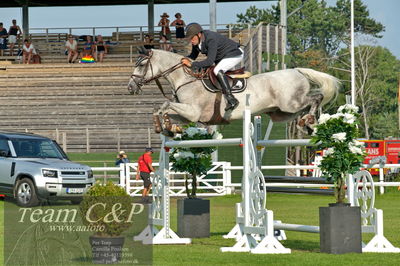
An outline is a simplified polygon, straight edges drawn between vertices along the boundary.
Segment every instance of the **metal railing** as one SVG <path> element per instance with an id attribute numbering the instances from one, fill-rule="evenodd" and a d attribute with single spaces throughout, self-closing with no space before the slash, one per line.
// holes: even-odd
<path id="1" fill-rule="evenodd" d="M 51 38 L 60 34 L 85 35 L 90 35 L 95 36 L 99 34 L 107 36 L 111 36 L 115 34 L 116 41 L 119 41 L 122 34 L 134 34 L 134 38 L 131 40 L 143 40 L 144 35 L 149 32 L 148 26 L 116 26 L 98 27 L 92 26 L 90 27 L 62 27 L 30 28 L 29 31 L 31 37 L 37 35 L 44 36 L 48 42 Z M 217 30 L 221 31 L 226 29 L 229 37 L 229 39 L 233 37 L 237 28 L 234 24 L 217 24 Z M 162 29 L 159 25 L 154 27 L 156 33 Z M 205 29 L 209 28 L 210 24 L 201 24 Z M 174 27 L 171 27 L 173 33 Z"/>

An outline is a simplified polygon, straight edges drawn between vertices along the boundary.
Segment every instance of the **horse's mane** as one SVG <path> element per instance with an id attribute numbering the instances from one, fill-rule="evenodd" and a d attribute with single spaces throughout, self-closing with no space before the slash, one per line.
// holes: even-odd
<path id="1" fill-rule="evenodd" d="M 172 60 L 180 61 L 184 56 L 181 55 L 176 53 L 171 52 L 158 49 L 152 49 L 154 55 L 164 57 L 166 58 L 167 56 Z"/>

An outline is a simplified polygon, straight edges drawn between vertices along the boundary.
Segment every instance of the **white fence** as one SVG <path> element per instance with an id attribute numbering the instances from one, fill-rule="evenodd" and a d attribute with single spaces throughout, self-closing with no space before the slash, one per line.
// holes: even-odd
<path id="1" fill-rule="evenodd" d="M 204 175 L 197 177 L 198 186 L 197 187 L 197 194 L 200 196 L 216 196 L 232 194 L 234 185 L 231 182 L 231 173 L 230 169 L 231 165 L 229 162 L 215 162 L 210 170 Z M 105 175 L 108 178 L 118 179 L 118 175 L 114 174 L 118 171 L 119 177 L 119 184 L 124 187 L 131 196 L 140 196 L 143 188 L 143 180 L 136 180 L 137 167 L 137 163 L 130 163 L 126 164 L 122 164 L 118 167 L 92 167 L 96 179 L 104 179 Z M 185 179 L 187 178 L 191 181 L 190 177 L 185 173 L 171 171 L 170 188 L 170 196 L 179 197 L 186 196 L 185 183 Z M 107 170 L 115 173 L 110 175 L 105 174 Z M 158 166 L 158 163 L 153 163 L 154 168 Z M 154 173 L 152 173 L 150 178 L 153 178 Z"/>
<path id="2" fill-rule="evenodd" d="M 239 171 L 243 170 L 243 166 L 232 166 L 230 162 L 214 162 L 212 167 L 208 173 L 197 178 L 198 182 L 197 191 L 198 196 L 212 196 L 231 195 L 235 190 L 235 188 L 241 188 L 241 183 L 232 183 L 232 171 Z M 124 187 L 131 196 L 140 196 L 143 188 L 143 181 L 135 179 L 137 171 L 137 163 L 131 163 L 127 164 L 122 164 L 117 167 L 92 167 L 96 179 L 119 179 L 119 184 Z M 170 196 L 179 197 L 186 197 L 185 184 L 185 178 L 191 178 L 185 173 L 171 171 L 170 188 Z M 389 186 L 400 187 L 400 182 L 384 182 L 383 169 L 393 169 L 400 168 L 400 164 L 387 164 L 383 166 L 381 165 L 364 166 L 367 168 L 380 168 L 380 173 L 379 182 L 375 182 L 374 185 L 380 188 L 380 193 L 384 194 L 384 188 Z M 323 184 L 279 183 L 267 183 L 266 187 L 333 187 L 333 184 Z M 310 169 L 319 170 L 318 166 L 286 165 L 275 165 L 273 166 L 262 166 L 261 169 Z M 158 167 L 158 163 L 153 163 L 153 167 Z M 151 178 L 154 177 L 152 172 Z"/>

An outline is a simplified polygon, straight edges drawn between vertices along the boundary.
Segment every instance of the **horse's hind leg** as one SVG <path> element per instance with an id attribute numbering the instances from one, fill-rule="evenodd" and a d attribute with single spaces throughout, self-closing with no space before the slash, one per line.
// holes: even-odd
<path id="1" fill-rule="evenodd" d="M 308 132 L 310 132 L 314 126 L 316 122 L 316 113 L 323 99 L 323 95 L 322 94 L 318 94 L 311 97 L 312 104 L 311 105 L 309 113 L 305 115 L 299 120 L 298 125 L 300 128 L 306 127 Z"/>

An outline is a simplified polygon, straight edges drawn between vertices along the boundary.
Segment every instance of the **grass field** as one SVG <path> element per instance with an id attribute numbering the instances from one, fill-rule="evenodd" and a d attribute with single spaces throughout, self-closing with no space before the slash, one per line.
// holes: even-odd
<path id="1" fill-rule="evenodd" d="M 400 254 L 378 254 L 374 253 L 335 255 L 323 254 L 319 252 L 319 235 L 315 234 L 286 231 L 288 240 L 282 242 L 285 247 L 292 249 L 292 254 L 282 255 L 255 255 L 247 253 L 223 253 L 218 250 L 221 247 L 234 245 L 235 241 L 221 238 L 224 234 L 228 233 L 235 224 L 235 203 L 241 200 L 239 195 L 228 196 L 211 198 L 211 238 L 193 239 L 192 245 L 179 245 L 153 246 L 153 257 L 154 265 L 288 265 L 400 265 Z M 318 207 L 325 206 L 334 201 L 333 196 L 277 194 L 269 193 L 267 199 L 267 208 L 274 211 L 275 219 L 290 223 L 318 225 Z M 384 210 L 385 235 L 393 245 L 400 247 L 400 192 L 391 187 L 385 195 L 377 195 L 375 206 Z M 70 160 L 86 163 L 91 166 L 113 166 L 117 153 L 77 154 L 69 153 Z M 230 161 L 234 165 L 242 165 L 242 150 L 238 147 L 224 147 L 219 150 L 219 161 Z M 264 165 L 279 164 L 284 164 L 285 148 L 271 148 L 267 152 L 263 161 Z M 240 137 L 242 133 L 241 120 L 220 129 L 225 138 Z M 283 124 L 276 124 L 271 139 L 281 139 L 285 136 Z M 176 231 L 176 199 L 172 199 L 171 206 L 171 228 Z M 0 236 L 3 240 L 4 232 L 4 216 L 0 215 Z M 141 153 L 132 153 L 128 151 L 130 161 L 135 162 Z M 240 182 L 241 172 L 234 172 L 234 182 Z M 363 238 L 366 242 L 373 236 L 364 234 Z M 153 156 L 154 160 L 159 160 L 157 151 Z M 0 252 L 4 246 L 4 241 L 0 241 Z M 283 172 L 272 172 L 271 175 L 279 175 Z M 3 202 L 0 202 L 1 214 L 3 209 Z M 264 120 L 264 129 L 267 122 Z"/>
<path id="2" fill-rule="evenodd" d="M 220 253 L 219 248 L 225 246 L 232 246 L 236 241 L 222 238 L 234 225 L 234 204 L 240 201 L 239 195 L 211 198 L 211 238 L 193 239 L 192 245 L 178 245 L 154 246 L 153 251 L 154 265 L 278 265 L 398 265 L 400 261 L 400 254 L 380 254 L 372 253 L 335 255 L 323 254 L 319 252 L 319 235 L 315 234 L 286 231 L 288 240 L 282 242 L 284 246 L 292 249 L 292 254 L 282 255 L 255 255 L 247 253 Z M 267 208 L 274 211 L 275 219 L 290 223 L 318 225 L 318 207 L 325 206 L 334 200 L 330 196 L 275 194 L 268 194 Z M 376 207 L 384 209 L 385 235 L 393 245 L 400 247 L 400 192 L 393 190 L 381 196 L 377 196 Z M 171 226 L 176 231 L 176 200 L 172 198 Z M 3 239 L 3 216 L 0 217 L 1 227 L 0 234 Z M 365 235 L 365 240 L 369 240 L 372 235 Z M 4 202 L 0 202 L 1 210 Z M 1 243 L 1 249 L 3 249 L 3 240 Z"/>

